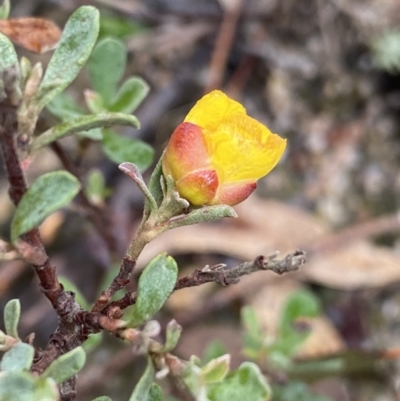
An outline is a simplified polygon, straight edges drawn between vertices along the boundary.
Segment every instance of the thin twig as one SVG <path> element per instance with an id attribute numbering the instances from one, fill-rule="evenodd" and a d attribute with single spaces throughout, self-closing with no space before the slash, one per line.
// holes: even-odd
<path id="1" fill-rule="evenodd" d="M 136 264 L 136 262 L 129 258 L 130 257 L 125 256 L 122 261 L 118 275 L 116 276 L 106 290 L 103 291 L 95 303 L 92 309 L 92 312 L 99 312 L 108 304 L 115 293 L 127 285 L 129 281 L 129 278 Z"/>
<path id="2" fill-rule="evenodd" d="M 173 291 L 196 286 L 211 282 L 215 282 L 224 286 L 231 284 L 235 284 L 239 282 L 241 276 L 247 275 L 259 271 L 271 271 L 279 275 L 290 272 L 296 271 L 306 263 L 306 252 L 299 250 L 291 254 L 289 254 L 283 259 L 277 259 L 277 254 L 268 257 L 260 256 L 252 261 L 242 263 L 234 267 L 229 267 L 225 265 L 217 265 L 213 267 L 206 267 L 202 269 L 195 269 L 193 273 L 178 280 Z M 116 301 L 110 303 L 103 311 L 105 313 L 113 308 L 118 308 L 122 310 L 135 303 L 138 295 L 134 292 L 127 292 L 124 297 Z"/>

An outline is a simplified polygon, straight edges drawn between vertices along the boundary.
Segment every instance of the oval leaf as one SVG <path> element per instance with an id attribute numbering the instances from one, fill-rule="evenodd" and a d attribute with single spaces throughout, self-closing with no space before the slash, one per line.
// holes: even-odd
<path id="1" fill-rule="evenodd" d="M 29 370 L 32 364 L 34 355 L 34 349 L 31 345 L 24 343 L 17 343 L 8 351 L 4 355 L 1 361 L 0 368 L 1 371 L 16 372 L 24 371 L 25 370 Z"/>
<path id="2" fill-rule="evenodd" d="M 38 136 L 33 142 L 31 148 L 33 152 L 45 146 L 54 141 L 72 134 L 83 131 L 87 131 L 98 128 L 108 127 L 114 125 L 127 125 L 139 128 L 139 122 L 136 117 L 122 113 L 99 113 L 101 114 L 88 115 L 82 116 L 72 120 L 59 124 Z"/>
<path id="3" fill-rule="evenodd" d="M 83 347 L 78 347 L 59 357 L 59 358 L 52 362 L 50 366 L 45 370 L 41 376 L 43 378 L 52 378 L 55 382 L 59 384 L 68 379 L 76 374 L 81 370 L 85 363 L 86 359 L 86 354 L 82 348 Z"/>
<path id="4" fill-rule="evenodd" d="M 45 174 L 39 177 L 31 186 L 22 198 L 18 206 L 11 225 L 11 237 L 13 242 L 21 235 L 40 225 L 49 215 L 69 203 L 75 196 L 79 192 L 80 184 L 76 177 L 65 171 L 57 171 Z"/>
<path id="5" fill-rule="evenodd" d="M 252 401 L 269 401 L 271 394 L 270 388 L 265 378 L 256 364 L 248 362 L 244 362 L 237 370 L 230 372 L 225 379 L 221 382 L 209 385 L 207 391 L 207 395 L 210 401 L 240 401 L 249 399 L 250 395 Z"/>
<path id="6" fill-rule="evenodd" d="M 59 393 L 58 388 L 56 384 L 52 379 L 48 378 L 44 379 L 39 377 L 35 382 L 35 390 L 34 397 L 31 401 L 54 401 L 59 400 Z"/>
<path id="7" fill-rule="evenodd" d="M 2 5 L 0 7 L 0 19 L 7 19 L 9 15 L 10 11 L 10 0 L 4 0 Z"/>
<path id="8" fill-rule="evenodd" d="M 115 96 L 112 100 L 109 109 L 111 111 L 118 112 L 122 112 L 130 114 L 137 108 L 147 95 L 149 91 L 149 87 L 147 83 L 141 78 L 137 77 L 129 77 L 123 84 Z"/>
<path id="9" fill-rule="evenodd" d="M 173 290 L 176 283 L 178 269 L 175 261 L 172 257 L 162 254 L 154 258 L 144 270 L 140 277 L 138 285 L 138 291 L 137 301 L 133 308 L 129 321 L 129 326 L 134 327 L 140 325 L 153 316 L 163 305 Z"/>
<path id="10" fill-rule="evenodd" d="M 108 104 L 115 94 L 117 86 L 123 75 L 126 67 L 126 61 L 127 57 L 125 47 L 121 41 L 113 38 L 106 38 L 99 41 L 95 47 L 88 61 L 88 69 L 91 82 L 94 90 L 100 94 L 103 99 L 105 104 Z"/>
<path id="11" fill-rule="evenodd" d="M 9 336 L 13 337 L 18 339 L 18 331 L 17 329 L 20 317 L 21 308 L 20 303 L 18 299 L 14 299 L 9 301 L 6 305 L 4 309 L 4 321 L 6 332 Z"/>
<path id="12" fill-rule="evenodd" d="M 163 394 L 161 388 L 161 387 L 154 383 L 152 383 L 149 390 L 148 396 L 146 400 L 147 401 L 162 401 L 163 399 Z"/>
<path id="13" fill-rule="evenodd" d="M 230 368 L 230 362 L 231 358 L 229 354 L 224 355 L 219 357 L 212 360 L 202 367 L 201 372 L 205 383 L 216 383 L 222 381 L 228 373 Z"/>
<path id="14" fill-rule="evenodd" d="M 10 400 L 27 401 L 31 401 L 34 399 L 35 381 L 32 375 L 27 372 L 12 372 L 4 375 L 0 375 L 0 400 Z"/>
<path id="15" fill-rule="evenodd" d="M 99 28 L 99 14 L 98 10 L 91 6 L 82 6 L 75 11 L 68 20 L 58 45 L 49 63 L 42 81 L 38 89 L 35 99 L 37 103 L 37 108 L 39 111 L 51 101 L 54 97 L 65 89 L 76 77 L 88 58 L 97 39 Z"/>
<path id="16" fill-rule="evenodd" d="M 147 359 L 147 366 L 142 376 L 136 386 L 129 400 L 130 401 L 143 401 L 148 400 L 148 395 L 155 376 L 155 369 L 152 361 L 149 356 Z"/>
<path id="17" fill-rule="evenodd" d="M 110 397 L 106 396 L 102 396 L 98 397 L 92 400 L 93 401 L 112 401 L 112 399 Z"/>
<path id="18" fill-rule="evenodd" d="M 136 165 L 142 171 L 150 166 L 154 157 L 154 151 L 151 146 L 137 139 L 129 138 L 121 136 L 110 130 L 103 130 L 103 139 L 102 143 L 104 152 L 110 160 L 118 164 L 125 162 L 129 162 Z"/>
<path id="19" fill-rule="evenodd" d="M 277 352 L 288 356 L 292 355 L 305 340 L 310 333 L 310 330 L 305 329 L 297 330 L 295 324 L 298 319 L 305 318 L 313 318 L 319 315 L 321 308 L 318 298 L 310 292 L 305 290 L 301 290 L 292 294 L 287 300 L 281 315 L 281 319 L 277 339 L 270 347 L 271 351 Z"/>
<path id="20" fill-rule="evenodd" d="M 13 45 L 9 39 L 4 35 L 0 33 L 0 55 L 1 53 L 0 62 L 0 72 L 14 66 L 18 68 L 19 66 L 18 58 Z"/>

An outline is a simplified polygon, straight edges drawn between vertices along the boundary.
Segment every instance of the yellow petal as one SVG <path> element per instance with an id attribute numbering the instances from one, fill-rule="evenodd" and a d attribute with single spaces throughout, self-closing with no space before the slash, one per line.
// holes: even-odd
<path id="1" fill-rule="evenodd" d="M 245 108 L 239 103 L 231 99 L 222 92 L 218 90 L 214 90 L 201 98 L 189 112 L 184 121 L 195 124 L 209 131 L 215 131 L 220 124 L 225 120 L 236 114 L 245 115 L 246 113 Z"/>
<path id="2" fill-rule="evenodd" d="M 213 165 L 217 172 L 220 179 L 221 183 L 253 180 L 257 180 L 267 174 L 277 164 L 285 149 L 287 141 L 270 132 L 268 128 L 254 119 L 246 115 L 239 115 L 237 114 L 225 120 L 220 124 L 215 132 L 206 134 L 205 138 L 208 148 L 208 152 L 211 156 Z"/>

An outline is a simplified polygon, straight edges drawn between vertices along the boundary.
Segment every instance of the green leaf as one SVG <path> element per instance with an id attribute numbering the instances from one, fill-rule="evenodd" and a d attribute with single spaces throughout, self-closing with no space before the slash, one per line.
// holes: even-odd
<path id="1" fill-rule="evenodd" d="M 148 396 L 152 384 L 155 377 L 155 369 L 152 361 L 150 357 L 147 357 L 147 365 L 145 371 L 136 386 L 129 400 L 130 401 L 145 401 L 149 400 Z"/>
<path id="2" fill-rule="evenodd" d="M 147 83 L 141 78 L 137 77 L 130 77 L 123 83 L 121 87 L 111 101 L 110 105 L 108 109 L 115 112 L 122 112 L 130 114 L 137 108 L 147 95 L 149 91 L 149 87 Z"/>
<path id="3" fill-rule="evenodd" d="M 168 229 L 171 229 L 188 225 L 198 224 L 199 223 L 213 221 L 223 218 L 228 217 L 237 218 L 237 215 L 235 211 L 232 207 L 225 205 L 217 205 L 213 206 L 205 206 L 201 208 L 192 210 L 191 212 L 185 215 L 181 218 L 173 220 L 168 223 Z"/>
<path id="4" fill-rule="evenodd" d="M 106 187 L 103 173 L 98 169 L 92 169 L 89 173 L 87 177 L 87 182 L 85 192 L 90 200 L 96 203 L 103 201 L 106 197 L 110 196 L 112 191 Z"/>
<path id="5" fill-rule="evenodd" d="M 112 14 L 109 14 L 105 11 L 101 13 L 100 24 L 100 30 L 99 37 L 103 38 L 109 36 L 123 38 L 127 36 L 131 36 L 142 33 L 148 31 L 148 28 L 141 24 L 137 22 L 127 18 L 121 18 Z"/>
<path id="6" fill-rule="evenodd" d="M 88 302 L 81 292 L 72 281 L 70 281 L 67 277 L 63 276 L 59 276 L 59 280 L 60 282 L 63 286 L 66 291 L 74 292 L 76 301 L 83 309 L 88 310 L 90 309 L 90 306 Z"/>
<path id="7" fill-rule="evenodd" d="M 309 330 L 301 327 L 296 328 L 296 321 L 301 318 L 314 318 L 320 314 L 320 305 L 318 299 L 310 292 L 303 289 L 292 294 L 288 299 L 282 312 L 277 339 L 273 345 L 269 349 L 274 352 L 279 352 L 287 356 L 291 356 L 305 340 L 309 334 Z"/>
<path id="8" fill-rule="evenodd" d="M 94 114 L 101 113 L 107 111 L 105 107 L 104 108 L 104 103 L 103 99 L 100 94 L 94 91 L 90 90 L 85 90 L 84 92 L 84 96 L 86 105 L 90 112 Z"/>
<path id="9" fill-rule="evenodd" d="M 0 401 L 31 401 L 34 399 L 35 381 L 34 377 L 27 372 L 10 372 L 12 373 L 0 374 Z"/>
<path id="10" fill-rule="evenodd" d="M 59 401 L 59 391 L 56 384 L 53 379 L 47 378 L 37 378 L 35 382 L 35 388 L 34 397 L 31 401 Z"/>
<path id="11" fill-rule="evenodd" d="M 81 138 L 85 138 L 89 139 L 93 141 L 102 141 L 103 137 L 102 129 L 100 128 L 96 128 L 86 131 L 82 131 L 77 133 L 77 136 Z"/>
<path id="12" fill-rule="evenodd" d="M 4 19 L 3 20 L 8 18 L 10 11 L 10 1 L 8 0 L 4 0 L 2 5 L 0 7 L 0 20 Z"/>
<path id="13" fill-rule="evenodd" d="M 82 345 L 84 350 L 86 354 L 88 354 L 95 350 L 101 343 L 103 339 L 103 332 L 98 332 L 100 333 L 91 334 L 87 340 Z"/>
<path id="14" fill-rule="evenodd" d="M 290 381 L 282 386 L 275 385 L 273 388 L 274 401 L 332 401 L 332 399 L 328 397 L 317 395 L 311 393 L 308 386 L 305 383 L 296 381 Z"/>
<path id="15" fill-rule="evenodd" d="M 164 254 L 160 254 L 151 261 L 141 274 L 138 285 L 137 296 L 137 301 L 128 320 L 130 327 L 135 327 L 143 323 L 154 315 L 163 305 L 173 290 L 176 283 L 178 269 L 175 260 L 171 257 Z"/>
<path id="16" fill-rule="evenodd" d="M 98 397 L 92 400 L 93 401 L 112 401 L 112 399 L 110 397 L 106 396 L 102 396 Z"/>
<path id="17" fill-rule="evenodd" d="M 0 55 L 1 53 L 0 62 L 0 72 L 15 66 L 19 71 L 19 65 L 18 58 L 13 45 L 11 42 L 4 34 L 0 33 Z"/>
<path id="18" fill-rule="evenodd" d="M 103 150 L 108 158 L 112 161 L 118 164 L 125 162 L 129 162 L 134 164 L 142 171 L 148 168 L 152 163 L 154 156 L 154 151 L 151 146 L 137 139 L 124 137 L 111 130 L 103 130 L 103 142 L 102 140 Z"/>
<path id="19" fill-rule="evenodd" d="M 4 309 L 4 323 L 6 331 L 8 335 L 17 339 L 19 338 L 18 333 L 18 329 L 17 329 L 20 317 L 21 307 L 19 299 L 14 299 L 9 301 L 6 305 Z"/>
<path id="20" fill-rule="evenodd" d="M 52 378 L 55 382 L 59 384 L 68 379 L 76 374 L 81 370 L 85 363 L 86 359 L 86 355 L 82 347 L 78 347 L 63 355 L 51 363 L 51 365 L 42 373 L 41 378 Z"/>
<path id="21" fill-rule="evenodd" d="M 61 38 L 51 58 L 35 98 L 36 104 L 39 111 L 49 103 L 54 97 L 60 93 L 75 79 L 79 72 L 85 64 L 90 54 L 97 39 L 99 28 L 99 13 L 97 9 L 91 6 L 82 6 L 73 13 L 66 24 Z"/>
<path id="22" fill-rule="evenodd" d="M 34 349 L 31 345 L 24 343 L 17 343 L 8 351 L 4 355 L 1 361 L 0 368 L 1 371 L 14 372 L 18 372 L 26 370 L 29 370 L 32 364 L 34 355 Z"/>
<path id="23" fill-rule="evenodd" d="M 91 82 L 94 90 L 100 94 L 103 99 L 105 104 L 109 104 L 110 100 L 115 96 L 117 85 L 122 78 L 126 67 L 126 62 L 127 56 L 124 44 L 119 40 L 112 38 L 106 38 L 99 41 L 95 47 L 88 61 L 88 69 Z"/>
<path id="24" fill-rule="evenodd" d="M 152 173 L 148 184 L 148 188 L 154 199 L 158 207 L 160 206 L 164 198 L 163 191 L 161 185 L 161 180 L 163 180 L 162 164 L 162 160 L 164 153 L 163 154 L 158 161 Z M 151 204 L 146 198 L 144 209 L 145 215 L 148 216 L 152 209 Z"/>
<path id="25" fill-rule="evenodd" d="M 59 139 L 78 132 L 91 130 L 95 128 L 99 128 L 108 127 L 114 125 L 129 125 L 138 128 L 140 124 L 136 117 L 122 113 L 106 113 L 108 112 L 91 115 L 87 115 L 81 116 L 71 121 L 71 120 L 60 124 L 46 131 L 36 138 L 34 140 L 31 147 L 31 151 L 35 151 Z"/>
<path id="26" fill-rule="evenodd" d="M 243 307 L 241 310 L 241 320 L 245 330 L 243 337 L 244 348 L 243 351 L 246 356 L 253 359 L 257 359 L 263 351 L 265 334 L 263 333 L 254 308 L 250 307 Z"/>
<path id="27" fill-rule="evenodd" d="M 57 117 L 60 121 L 67 121 L 78 117 L 84 114 L 84 112 L 78 105 L 72 97 L 68 93 L 64 92 L 56 96 L 52 101 L 48 103 L 47 108 L 53 116 Z"/>
<path id="28" fill-rule="evenodd" d="M 16 210 L 11 226 L 11 237 L 13 242 L 21 235 L 40 225 L 48 216 L 57 210 L 68 204 L 75 196 L 79 192 L 80 184 L 76 177 L 65 171 L 58 171 L 45 174 L 39 177 L 31 186 L 23 196 Z"/>
<path id="29" fill-rule="evenodd" d="M 208 385 L 207 394 L 210 401 L 241 401 L 251 399 L 251 401 L 266 401 L 270 399 L 271 393 L 270 388 L 265 378 L 256 364 L 248 362 L 244 362 L 237 370 L 230 372 L 223 381 L 218 383 Z"/>
<path id="30" fill-rule="evenodd" d="M 163 394 L 161 388 L 161 387 L 154 383 L 152 383 L 150 387 L 149 393 L 147 398 L 146 401 L 162 401 L 163 399 Z"/>
<path id="31" fill-rule="evenodd" d="M 166 330 L 166 340 L 163 349 L 168 352 L 174 349 L 176 346 L 179 340 L 182 330 L 182 326 L 181 326 L 174 320 L 173 320 L 168 323 Z"/>
<path id="32" fill-rule="evenodd" d="M 215 359 L 227 353 L 227 351 L 225 345 L 219 340 L 214 340 L 207 344 L 203 354 L 203 358 L 202 359 L 204 363 L 207 363 L 214 359 Z"/>
<path id="33" fill-rule="evenodd" d="M 230 368 L 230 358 L 231 360 L 229 353 L 219 357 L 212 360 L 202 367 L 201 370 L 205 383 L 216 383 L 222 381 L 228 373 Z"/>

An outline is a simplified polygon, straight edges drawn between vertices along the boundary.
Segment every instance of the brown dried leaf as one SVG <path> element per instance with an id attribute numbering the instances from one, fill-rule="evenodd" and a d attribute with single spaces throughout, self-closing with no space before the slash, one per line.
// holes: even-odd
<path id="1" fill-rule="evenodd" d="M 27 17 L 25 18 L 21 18 L 4 20 L 0 20 L 0 32 L 7 36 L 15 43 L 32 52 L 41 53 L 51 50 L 55 48 L 61 36 L 61 31 L 53 22 L 39 18 Z"/>

